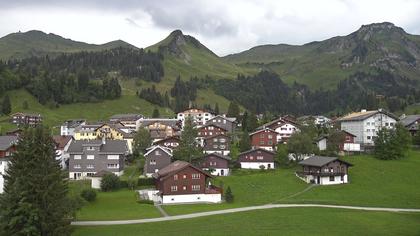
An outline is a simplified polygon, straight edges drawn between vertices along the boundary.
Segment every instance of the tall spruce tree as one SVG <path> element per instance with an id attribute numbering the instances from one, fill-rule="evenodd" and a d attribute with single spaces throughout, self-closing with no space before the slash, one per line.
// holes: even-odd
<path id="1" fill-rule="evenodd" d="M 229 117 L 234 117 L 238 119 L 241 117 L 239 117 L 240 113 L 240 109 L 238 104 L 234 101 L 230 103 L 228 108 L 227 115 Z"/>
<path id="2" fill-rule="evenodd" d="M 2 106 L 1 105 L 2 110 L 1 110 L 3 114 L 8 115 L 11 113 L 11 103 L 10 99 L 8 95 L 5 95 L 3 99 Z"/>
<path id="3" fill-rule="evenodd" d="M 239 143 L 239 148 L 241 152 L 247 151 L 247 150 L 251 149 L 251 141 L 249 135 L 247 131 L 244 131 L 242 134 L 241 139 Z"/>
<path id="4" fill-rule="evenodd" d="M 0 216 L 1 220 L 0 223 L 2 235 L 70 235 L 70 220 L 73 213 L 67 196 L 68 188 L 66 177 L 55 158 L 54 142 L 50 136 L 48 128 L 38 127 L 33 129 L 29 129 L 24 132 L 17 146 L 17 151 L 11 158 L 8 170 L 6 171 L 5 180 L 4 193 L 0 198 Z"/>
<path id="5" fill-rule="evenodd" d="M 181 139 L 179 147 L 175 149 L 173 155 L 175 160 L 182 160 L 187 161 L 191 163 L 193 161 L 198 159 L 202 157 L 203 155 L 202 149 L 198 146 L 196 139 L 197 135 L 197 131 L 194 127 L 193 121 L 191 117 L 189 117 L 185 120 L 185 124 L 183 130 L 181 134 Z"/>

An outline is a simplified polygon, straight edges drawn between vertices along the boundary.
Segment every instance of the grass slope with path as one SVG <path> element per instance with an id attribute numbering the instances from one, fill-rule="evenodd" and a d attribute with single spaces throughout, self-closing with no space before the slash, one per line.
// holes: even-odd
<path id="1" fill-rule="evenodd" d="M 271 209 L 196 218 L 192 219 L 164 222 L 129 225 L 95 226 L 74 227 L 74 235 L 133 235 L 180 235 L 262 235 L 363 235 L 419 235 L 420 231 L 420 214 L 416 213 L 401 213 L 371 212 L 336 209 L 304 208 L 288 208 L 286 209 Z"/>

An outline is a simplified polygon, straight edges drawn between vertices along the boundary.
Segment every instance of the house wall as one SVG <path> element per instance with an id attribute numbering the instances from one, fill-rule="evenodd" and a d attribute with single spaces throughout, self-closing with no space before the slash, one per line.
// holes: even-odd
<path id="1" fill-rule="evenodd" d="M 145 157 L 144 173 L 148 176 L 152 176 L 150 175 L 165 167 L 171 163 L 171 155 L 170 155 L 161 149 L 160 148 L 156 148 L 156 149 L 146 156 Z M 155 161 L 156 164 L 153 164 L 152 161 Z"/>
<path id="2" fill-rule="evenodd" d="M 235 123 L 228 120 L 223 117 L 219 116 L 215 116 L 217 117 L 214 117 L 207 122 L 207 124 L 214 124 L 226 130 L 231 133 L 234 132 L 235 128 L 236 128 L 236 124 Z"/>
<path id="3" fill-rule="evenodd" d="M 251 137 L 251 145 L 254 147 L 259 148 L 257 147 L 263 148 L 270 151 L 277 145 L 278 135 L 277 133 L 270 130 L 264 130 L 257 133 L 252 134 Z"/>
<path id="4" fill-rule="evenodd" d="M 317 145 L 320 151 L 325 150 L 326 150 L 327 146 L 327 139 L 325 138 L 322 139 L 317 142 Z"/>
<path id="5" fill-rule="evenodd" d="M 210 138 L 205 139 L 204 144 L 204 152 L 208 154 L 213 153 L 218 153 L 222 155 L 229 155 L 230 151 L 230 138 L 227 136 L 219 135 L 221 136 L 208 137 Z"/>
<path id="6" fill-rule="evenodd" d="M 326 176 L 320 177 L 320 183 L 317 183 L 317 176 L 309 175 L 302 179 L 306 182 L 309 183 L 313 182 L 320 185 L 326 185 L 343 184 L 348 183 L 348 176 L 347 174 L 343 176 L 343 180 L 341 180 L 341 176 L 340 175 L 334 176 L 334 181 L 330 181 L 330 177 L 328 176 Z"/>
<path id="7" fill-rule="evenodd" d="M 12 155 L 12 153 L 16 151 L 16 148 L 14 144 L 13 146 L 12 146 L 5 150 L 0 150 L 0 158 L 2 158 L 7 157 Z"/>
<path id="8" fill-rule="evenodd" d="M 211 168 L 214 170 L 209 174 L 216 176 L 228 176 L 230 173 L 230 169 L 228 168 Z M 209 171 L 209 168 L 203 168 L 203 170 Z"/>
<path id="9" fill-rule="evenodd" d="M 182 127 L 184 127 L 185 123 L 185 119 L 188 117 L 192 117 L 194 123 L 198 125 L 205 125 L 207 121 L 214 117 L 213 116 L 211 113 L 207 112 L 197 109 L 190 109 L 183 112 L 178 113 L 177 115 L 177 119 L 182 121 Z"/>
<path id="10" fill-rule="evenodd" d="M 253 167 L 257 166 L 259 170 L 260 163 L 264 163 L 271 164 L 271 168 L 274 168 L 274 154 L 263 150 L 258 150 L 258 149 L 246 153 L 244 154 L 240 154 L 238 158 L 238 160 L 241 164 L 242 167 L 242 163 L 257 163 L 256 165 L 244 164 L 244 168 L 249 168 L 249 165 Z M 265 166 L 268 167 L 268 166 L 269 165 Z"/>
<path id="11" fill-rule="evenodd" d="M 221 201 L 221 194 L 186 194 L 182 195 L 167 195 L 162 197 L 162 203 L 164 204 L 168 204 L 189 203 L 220 203 Z"/>
<path id="12" fill-rule="evenodd" d="M 4 176 L 9 165 L 9 161 L 7 160 L 0 160 L 0 194 L 4 192 Z"/>
<path id="13" fill-rule="evenodd" d="M 161 191 L 163 195 L 173 195 L 196 194 L 204 194 L 206 186 L 206 175 L 197 170 L 190 166 L 170 176 L 165 179 L 158 182 L 157 188 Z M 192 189 L 192 185 L 200 185 L 200 190 L 194 191 Z M 192 179 L 192 174 L 200 174 L 200 179 Z M 177 191 L 171 191 L 171 186 L 177 186 Z M 175 175 L 177 175 L 177 179 L 173 179 Z M 185 189 L 183 188 L 185 185 Z M 185 179 L 184 177 L 185 174 Z"/>
<path id="14" fill-rule="evenodd" d="M 275 128 L 274 130 L 278 133 L 279 133 L 279 140 L 285 141 L 286 140 L 295 132 L 299 130 L 295 125 L 288 123 L 284 123 L 284 124 L 280 126 Z"/>
<path id="15" fill-rule="evenodd" d="M 266 169 L 273 169 L 274 167 L 274 162 L 241 162 L 241 168 L 244 169 L 260 169 L 260 167 L 262 164 L 265 168 Z"/>
<path id="16" fill-rule="evenodd" d="M 102 177 L 91 177 L 91 188 L 96 189 L 100 189 L 100 188 Z"/>
<path id="17" fill-rule="evenodd" d="M 216 135 L 225 134 L 226 132 L 225 130 L 219 127 L 212 125 L 208 125 L 210 126 L 205 126 L 198 129 L 198 137 L 204 137 L 204 138 Z"/>

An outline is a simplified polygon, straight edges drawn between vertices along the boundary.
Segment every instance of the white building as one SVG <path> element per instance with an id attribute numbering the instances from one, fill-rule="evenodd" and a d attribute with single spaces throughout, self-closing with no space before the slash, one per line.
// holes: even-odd
<path id="1" fill-rule="evenodd" d="M 383 128 L 393 128 L 397 122 L 398 118 L 394 115 L 381 109 L 369 111 L 363 110 L 359 112 L 352 113 L 343 117 L 337 120 L 341 123 L 341 129 L 355 135 L 354 142 L 362 145 L 363 146 L 370 146 L 374 145 L 374 139 L 377 135 L 378 131 Z"/>
<path id="2" fill-rule="evenodd" d="M 4 177 L 5 174 L 7 169 L 8 169 L 9 162 L 9 158 L 0 158 L 0 194 L 4 192 L 4 186 L 5 182 Z"/>
<path id="3" fill-rule="evenodd" d="M 294 122 L 284 118 L 281 117 L 277 119 L 265 124 L 257 129 L 269 128 L 277 132 L 278 134 L 278 142 L 282 141 L 283 142 L 287 142 L 287 141 L 293 133 L 300 131 L 298 127 L 297 123 Z"/>
<path id="4" fill-rule="evenodd" d="M 76 119 L 78 120 L 68 120 L 63 123 L 60 128 L 60 135 L 63 136 L 74 136 L 75 129 L 78 127 L 86 124 L 86 120 L 80 119 Z"/>
<path id="5" fill-rule="evenodd" d="M 182 123 L 182 127 L 184 127 L 185 123 L 185 119 L 188 117 L 192 117 L 194 123 L 199 126 L 204 125 L 211 119 L 214 117 L 213 114 L 210 113 L 200 109 L 198 109 L 192 108 L 194 109 L 189 109 L 184 111 L 177 114 L 177 119 L 181 121 Z"/>

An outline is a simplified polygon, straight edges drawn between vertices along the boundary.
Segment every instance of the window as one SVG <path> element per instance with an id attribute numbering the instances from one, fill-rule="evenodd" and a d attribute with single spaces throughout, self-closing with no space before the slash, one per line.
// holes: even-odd
<path id="1" fill-rule="evenodd" d="M 86 168 L 89 169 L 94 169 L 94 165 L 92 164 L 88 164 Z"/>
<path id="2" fill-rule="evenodd" d="M 367 139 L 370 140 L 371 140 L 371 136 L 367 136 Z"/>
<path id="3" fill-rule="evenodd" d="M 264 159 L 263 156 L 257 156 L 257 160 L 263 160 Z"/>
<path id="4" fill-rule="evenodd" d="M 330 171 L 331 173 L 334 172 L 333 168 L 331 167 L 330 166 Z"/>
<path id="5" fill-rule="evenodd" d="M 213 148 L 216 149 L 218 148 L 218 145 L 213 145 Z"/>
<path id="6" fill-rule="evenodd" d="M 260 140 L 260 145 L 264 145 L 265 141 L 264 143 L 264 140 Z"/>
<path id="7" fill-rule="evenodd" d="M 225 143 L 226 141 L 226 139 L 222 138 L 218 140 L 222 143 Z"/>
<path id="8" fill-rule="evenodd" d="M 269 140 L 268 143 L 268 145 L 272 145 L 273 144 L 272 140 Z"/>
<path id="9" fill-rule="evenodd" d="M 187 187 L 185 186 L 183 186 L 183 190 L 186 191 L 187 189 Z"/>
<path id="10" fill-rule="evenodd" d="M 197 174 L 192 174 L 192 179 L 200 179 L 200 174 L 199 173 Z"/>
<path id="11" fill-rule="evenodd" d="M 268 135 L 268 139 L 272 139 L 274 137 L 271 135 L 272 134 Z"/>
<path id="12" fill-rule="evenodd" d="M 80 169 L 81 167 L 81 165 L 79 164 L 75 164 L 74 167 L 76 169 Z"/>
<path id="13" fill-rule="evenodd" d="M 394 125 L 394 123 L 390 123 L 390 126 L 393 127 Z"/>
<path id="14" fill-rule="evenodd" d="M 111 169 L 119 168 L 119 164 L 107 164 L 107 167 Z"/>
<path id="15" fill-rule="evenodd" d="M 214 137 L 213 142 L 217 142 L 218 140 L 219 139 L 215 138 Z"/>
<path id="16" fill-rule="evenodd" d="M 200 185 L 192 185 L 192 191 L 199 191 L 200 189 Z"/>
<path id="17" fill-rule="evenodd" d="M 386 121 L 385 126 L 389 126 L 389 123 L 387 122 Z"/>
<path id="18" fill-rule="evenodd" d="M 178 175 L 174 175 L 174 180 L 178 180 Z"/>
<path id="19" fill-rule="evenodd" d="M 160 156 L 158 155 L 162 155 L 161 154 L 159 150 L 156 150 L 155 153 L 155 155 Z"/>
<path id="20" fill-rule="evenodd" d="M 119 159 L 119 155 L 109 155 L 108 154 L 107 159 L 114 159 L 118 160 Z"/>
<path id="21" fill-rule="evenodd" d="M 172 192 L 177 191 L 177 186 L 171 186 L 171 190 Z"/>
<path id="22" fill-rule="evenodd" d="M 74 159 L 76 160 L 81 159 L 81 155 L 74 155 Z"/>
<path id="23" fill-rule="evenodd" d="M 220 149 L 226 149 L 226 146 L 224 145 L 220 145 Z"/>
<path id="24" fill-rule="evenodd" d="M 94 159 L 94 155 L 87 155 L 87 159 L 91 160 Z"/>
<path id="25" fill-rule="evenodd" d="M 150 165 L 156 165 L 156 160 L 150 160 Z"/>
<path id="26" fill-rule="evenodd" d="M 183 177 L 183 179 L 186 179 L 187 177 L 188 176 L 184 174 Z"/>
<path id="27" fill-rule="evenodd" d="M 260 134 L 260 138 L 264 138 L 264 134 Z"/>
<path id="28" fill-rule="evenodd" d="M 335 181 L 335 176 L 330 176 L 329 179 L 330 183 L 331 182 Z"/>

